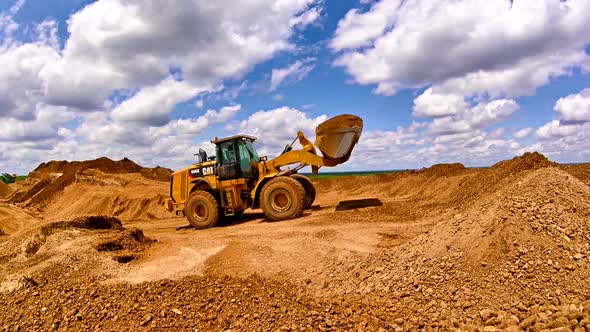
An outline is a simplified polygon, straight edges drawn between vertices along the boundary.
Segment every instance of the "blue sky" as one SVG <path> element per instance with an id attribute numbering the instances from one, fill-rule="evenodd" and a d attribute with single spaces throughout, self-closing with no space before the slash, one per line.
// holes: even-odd
<path id="1" fill-rule="evenodd" d="M 487 165 L 530 151 L 539 151 L 560 162 L 581 162 L 590 160 L 590 41 L 590 5 L 587 0 L 453 1 L 418 0 L 410 3 L 399 0 L 304 0 L 292 1 L 254 0 L 250 2 L 182 0 L 164 1 L 83 0 L 11 1 L 0 2 L 0 134 L 0 170 L 25 174 L 39 163 L 53 159 L 81 160 L 106 156 L 117 160 L 126 156 L 146 166 L 181 167 L 193 161 L 193 154 L 200 146 L 210 150 L 210 138 L 243 133 L 258 135 L 261 153 L 274 157 L 299 129 L 313 137 L 313 128 L 328 117 L 343 113 L 357 114 L 365 120 L 364 134 L 350 161 L 334 171 L 418 168 L 441 162 L 461 162 L 469 166 Z"/>

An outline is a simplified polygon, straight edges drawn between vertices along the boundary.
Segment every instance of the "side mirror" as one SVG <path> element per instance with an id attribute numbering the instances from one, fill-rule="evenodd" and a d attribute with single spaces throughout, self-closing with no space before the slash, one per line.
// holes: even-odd
<path id="1" fill-rule="evenodd" d="M 206 151 L 201 148 L 200 147 L 198 154 L 200 161 L 199 159 L 199 163 L 202 163 L 207 161 L 207 155 Z"/>
<path id="2" fill-rule="evenodd" d="M 267 156 L 263 156 L 259 158 L 259 161 L 266 162 L 268 160 Z"/>

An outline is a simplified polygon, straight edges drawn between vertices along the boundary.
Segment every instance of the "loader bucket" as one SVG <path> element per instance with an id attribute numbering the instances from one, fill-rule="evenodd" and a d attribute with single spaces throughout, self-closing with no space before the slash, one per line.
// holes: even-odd
<path id="1" fill-rule="evenodd" d="M 361 135 L 363 127 L 363 120 L 359 117 L 354 115 L 344 114 L 331 118 L 317 126 L 316 131 L 316 139 L 314 144 L 323 154 L 325 166 L 335 166 L 344 163 L 349 159 L 351 154 Z"/>

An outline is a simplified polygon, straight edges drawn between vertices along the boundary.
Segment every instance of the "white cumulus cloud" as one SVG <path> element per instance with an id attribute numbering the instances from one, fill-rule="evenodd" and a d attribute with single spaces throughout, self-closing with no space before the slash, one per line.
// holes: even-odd
<path id="1" fill-rule="evenodd" d="M 576 94 L 572 94 L 558 99 L 553 109 L 559 114 L 559 119 L 549 122 L 537 129 L 535 133 L 537 138 L 547 141 L 551 140 L 558 141 L 564 149 L 570 150 L 576 147 L 580 147 L 588 145 L 582 137 L 586 137 L 585 131 L 588 131 L 590 123 L 590 89 L 585 89 Z"/>
<path id="2" fill-rule="evenodd" d="M 572 94 L 565 97 L 559 99 L 556 103 L 554 108 L 560 115 L 563 120 L 569 122 L 586 122 L 590 121 L 590 87 L 577 94 Z"/>
<path id="3" fill-rule="evenodd" d="M 414 101 L 413 115 L 417 117 L 438 117 L 454 115 L 464 111 L 468 106 L 463 97 L 464 96 L 449 94 L 441 94 L 433 93 L 432 88 L 428 88 L 418 97 Z"/>
<path id="4" fill-rule="evenodd" d="M 469 0 L 450 1 L 428 0 L 405 1 L 381 0 L 372 5 L 368 11 L 350 10 L 340 22 L 330 44 L 333 49 L 341 52 L 334 64 L 343 67 L 359 85 L 377 84 L 376 93 L 390 94 L 402 87 L 413 87 L 435 84 L 444 87 L 446 92 L 468 95 L 514 96 L 533 94 L 536 88 L 547 83 L 550 78 L 570 73 L 571 68 L 583 66 L 589 60 L 583 49 L 590 41 L 590 2 L 583 0 L 558 1 L 552 0 L 487 1 Z"/>
<path id="5" fill-rule="evenodd" d="M 367 45 L 375 39 L 383 34 L 385 30 L 391 27 L 395 21 L 400 6 L 403 0 L 382 0 L 375 4 L 369 11 L 362 13 L 357 9 L 353 9 L 348 12 L 343 19 L 340 20 L 334 37 L 330 43 L 330 47 L 336 50 L 355 48 Z"/>
<path id="6" fill-rule="evenodd" d="M 270 156 L 275 156 L 279 154 L 284 146 L 292 141 L 297 135 L 297 131 L 302 131 L 309 139 L 313 140 L 315 136 L 315 129 L 319 124 L 328 119 L 327 115 L 321 115 L 317 117 L 309 117 L 307 113 L 290 107 L 285 106 L 275 109 L 256 112 L 240 123 L 240 128 L 242 133 L 253 135 L 259 138 L 257 142 L 262 146 L 261 150 L 262 154 L 266 154 Z"/>
<path id="7" fill-rule="evenodd" d="M 524 138 L 530 135 L 532 131 L 532 128 L 528 127 L 519 130 L 513 134 L 513 136 L 514 138 L 519 140 Z"/>
<path id="8" fill-rule="evenodd" d="M 570 136 L 577 133 L 583 127 L 580 125 L 571 125 L 563 124 L 558 120 L 554 120 L 537 129 L 536 134 L 538 138 L 545 139 L 558 138 Z"/>
<path id="9" fill-rule="evenodd" d="M 168 76 L 170 68 L 179 68 L 184 78 L 194 84 L 218 84 L 222 79 L 241 76 L 256 64 L 270 58 L 277 52 L 292 48 L 289 39 L 293 32 L 290 19 L 309 9 L 315 0 L 285 1 L 213 1 L 173 0 L 164 2 L 153 0 L 100 0 L 85 7 L 70 18 L 68 28 L 70 34 L 59 62 L 46 66 L 40 73 L 45 82 L 45 92 L 51 102 L 82 108 L 96 108 L 115 89 L 129 89 L 157 84 Z"/>
<path id="10" fill-rule="evenodd" d="M 441 134 L 454 134 L 461 133 L 483 128 L 499 121 L 507 118 L 515 112 L 519 107 L 515 101 L 503 99 L 501 100 L 495 100 L 488 103 L 480 103 L 454 116 L 449 116 L 440 118 L 436 118 L 429 124 L 429 129 L 432 133 Z"/>
<path id="11" fill-rule="evenodd" d="M 176 104 L 188 100 L 202 92 L 213 90 L 208 86 L 197 87 L 185 81 L 177 81 L 172 78 L 168 78 L 156 85 L 144 88 L 132 97 L 124 101 L 113 110 L 112 115 L 113 119 L 120 122 L 137 122 L 149 125 L 164 125 L 170 121 L 169 116 Z"/>
<path id="12" fill-rule="evenodd" d="M 271 73 L 271 78 L 269 91 L 273 91 L 277 89 L 280 85 L 287 81 L 291 83 L 297 82 L 302 80 L 307 74 L 313 70 L 315 66 L 313 63 L 316 60 L 312 58 L 308 58 L 303 60 L 299 60 L 283 68 L 273 69 Z"/>

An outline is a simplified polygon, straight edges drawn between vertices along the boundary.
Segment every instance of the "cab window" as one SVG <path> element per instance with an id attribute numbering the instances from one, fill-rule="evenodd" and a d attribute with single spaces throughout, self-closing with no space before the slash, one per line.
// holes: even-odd
<path id="1" fill-rule="evenodd" d="M 249 168 L 251 163 L 258 163 L 259 158 L 251 141 L 239 141 L 239 150 L 240 162 L 242 169 Z"/>
<path id="2" fill-rule="evenodd" d="M 251 178 L 254 174 L 256 167 L 255 165 L 259 162 L 259 158 L 253 145 L 251 141 L 247 140 L 238 140 L 239 162 L 240 168 L 243 177 L 247 178 Z"/>
<path id="3" fill-rule="evenodd" d="M 219 144 L 217 147 L 217 153 L 219 161 L 220 164 L 225 165 L 231 164 L 236 162 L 234 150 L 233 142 L 226 142 Z"/>

